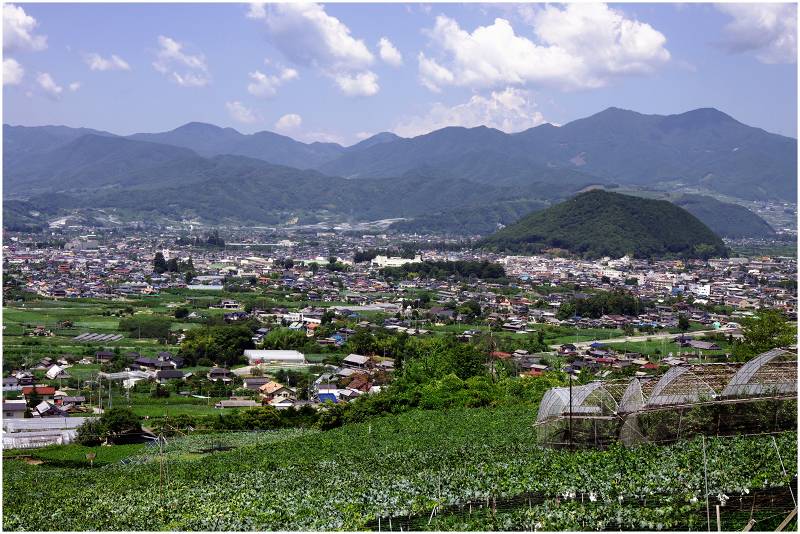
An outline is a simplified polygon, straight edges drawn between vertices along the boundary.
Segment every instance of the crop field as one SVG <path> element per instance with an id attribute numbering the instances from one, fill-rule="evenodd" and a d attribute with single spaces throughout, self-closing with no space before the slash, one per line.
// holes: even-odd
<path id="1" fill-rule="evenodd" d="M 33 465 L 14 459 L 4 460 L 3 525 L 6 530 L 40 530 L 43 523 L 65 530 L 304 530 L 415 529 L 513 529 L 570 530 L 707 529 L 706 493 L 711 507 L 722 502 L 722 530 L 742 530 L 751 512 L 759 531 L 774 528 L 787 512 L 760 505 L 763 492 L 785 491 L 796 469 L 797 439 L 795 432 L 771 436 L 696 439 L 669 446 L 646 445 L 638 448 L 578 451 L 544 449 L 535 446 L 534 413 L 527 407 L 496 409 L 462 409 L 443 412 L 414 411 L 324 432 L 291 430 L 264 433 L 192 435 L 170 441 L 162 458 L 152 446 L 131 453 L 126 461 L 97 468 Z M 782 473 L 778 450 L 789 473 Z M 65 487 L 70 488 L 69 498 L 62 498 Z M 743 502 L 749 513 L 739 513 Z"/>

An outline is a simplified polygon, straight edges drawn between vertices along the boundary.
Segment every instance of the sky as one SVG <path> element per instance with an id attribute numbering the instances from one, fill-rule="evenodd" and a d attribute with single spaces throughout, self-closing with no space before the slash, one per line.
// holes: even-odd
<path id="1" fill-rule="evenodd" d="M 560 125 L 613 106 L 645 113 L 672 114 L 712 106 L 747 124 L 783 135 L 797 136 L 797 4 L 300 4 L 95 4 L 6 3 L 3 7 L 3 123 L 30 126 L 52 124 L 89 127 L 119 134 L 167 131 L 193 120 L 232 127 L 246 134 L 267 129 L 304 141 L 330 141 L 348 145 L 385 130 L 408 138 L 447 126 L 488 126 L 512 133 L 547 122 Z"/>

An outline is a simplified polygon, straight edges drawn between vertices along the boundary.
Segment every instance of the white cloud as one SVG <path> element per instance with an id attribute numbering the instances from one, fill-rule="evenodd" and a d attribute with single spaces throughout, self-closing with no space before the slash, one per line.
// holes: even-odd
<path id="1" fill-rule="evenodd" d="M 198 87 L 207 85 L 210 81 L 210 76 L 204 55 L 200 54 L 193 55 L 185 53 L 183 44 L 168 37 L 158 36 L 159 47 L 157 54 L 156 61 L 153 62 L 153 67 L 159 72 L 168 76 L 179 85 L 186 87 Z"/>
<path id="2" fill-rule="evenodd" d="M 568 89 L 594 88 L 604 86 L 615 76 L 650 73 L 671 58 L 665 47 L 666 37 L 648 24 L 629 19 L 620 11 L 601 4 L 567 4 L 562 8 L 551 5 L 526 11 L 525 19 L 530 21 L 538 43 L 516 33 L 509 20 L 498 18 L 490 25 L 478 27 L 471 33 L 462 29 L 456 21 L 443 15 L 438 16 L 433 29 L 427 32 L 435 49 L 439 52 L 438 57 L 430 57 L 421 52 L 418 58 L 421 82 L 434 91 L 448 85 L 475 87 L 494 87 L 512 85 L 548 85 Z"/>
<path id="3" fill-rule="evenodd" d="M 375 135 L 369 132 L 360 131 L 362 132 L 358 132 L 355 134 L 355 138 L 360 141 L 360 140 L 364 140 L 369 138 Z"/>
<path id="4" fill-rule="evenodd" d="M 295 130 L 301 126 L 302 122 L 302 118 L 299 114 L 285 114 L 277 120 L 274 126 L 276 130 L 281 131 L 290 131 Z"/>
<path id="5" fill-rule="evenodd" d="M 375 94 L 379 91 L 379 86 L 377 82 L 377 75 L 370 71 L 360 72 L 361 73 L 351 74 L 344 73 L 335 75 L 334 79 L 342 92 L 348 96 L 371 96 Z"/>
<path id="6" fill-rule="evenodd" d="M 265 3 L 254 2 L 249 5 L 249 9 L 247 14 L 247 18 L 258 19 L 262 19 L 266 17 Z"/>
<path id="7" fill-rule="evenodd" d="M 283 68 L 279 74 L 275 75 L 267 75 L 257 70 L 248 74 L 252 81 L 247 87 L 248 92 L 254 96 L 265 97 L 270 97 L 275 95 L 279 86 L 287 81 L 298 78 L 298 74 L 296 70 L 289 68 Z"/>
<path id="8" fill-rule="evenodd" d="M 225 105 L 230 116 L 235 120 L 242 123 L 248 124 L 256 122 L 257 118 L 254 112 L 238 101 L 228 101 Z"/>
<path id="9" fill-rule="evenodd" d="M 3 63 L 3 85 L 16 85 L 20 83 L 24 75 L 24 69 L 17 61 L 11 58 L 4 58 Z"/>
<path id="10" fill-rule="evenodd" d="M 714 4 L 718 9 L 732 17 L 732 21 L 725 27 L 727 39 L 724 45 L 733 53 L 754 52 L 758 60 L 766 64 L 783 63 L 795 63 L 797 59 L 797 4 L 792 3 L 778 4 L 759 3 L 755 4 L 740 4 Z"/>
<path id="11" fill-rule="evenodd" d="M 402 55 L 399 51 L 388 38 L 382 37 L 378 44 L 380 57 L 383 61 L 392 66 L 398 66 L 402 65 L 403 61 Z"/>
<path id="12" fill-rule="evenodd" d="M 79 82 L 73 82 L 68 85 L 70 92 L 75 92 L 80 89 L 81 85 L 81 83 Z"/>
<path id="13" fill-rule="evenodd" d="M 439 64 L 433 59 L 426 57 L 422 51 L 418 56 L 420 80 L 422 84 L 432 91 L 436 92 L 440 92 L 439 86 L 454 84 L 455 78 L 452 72 Z"/>
<path id="14" fill-rule="evenodd" d="M 58 99 L 63 91 L 63 88 L 57 84 L 49 73 L 43 72 L 45 73 L 38 73 L 36 80 L 39 85 L 47 95 L 54 99 Z"/>
<path id="15" fill-rule="evenodd" d="M 89 53 L 84 58 L 87 65 L 89 66 L 90 70 L 97 71 L 122 70 L 130 70 L 129 64 L 124 60 L 118 56 L 113 54 L 108 58 L 103 58 L 99 53 Z"/>
<path id="16" fill-rule="evenodd" d="M 536 105 L 530 93 L 521 89 L 508 87 L 501 91 L 493 91 L 488 97 L 474 95 L 465 103 L 450 107 L 436 102 L 424 116 L 417 116 L 401 120 L 392 130 L 397 134 L 406 138 L 424 134 L 449 126 L 475 127 L 483 125 L 507 132 L 521 131 L 547 122 L 541 113 L 536 110 Z"/>
<path id="17" fill-rule="evenodd" d="M 289 59 L 296 64 L 315 68 L 335 81 L 345 94 L 375 94 L 379 89 L 376 75 L 367 69 L 374 61 L 374 56 L 362 40 L 352 36 L 349 28 L 337 18 L 327 14 L 324 7 L 318 4 L 306 3 L 278 3 L 269 5 L 259 4 L 251 4 L 247 17 L 255 19 L 263 20 L 267 29 L 267 36 L 271 43 Z M 362 85 L 361 90 L 351 90 L 355 85 Z M 370 80 L 369 89 L 365 88 L 364 83 Z"/>
<path id="18" fill-rule="evenodd" d="M 39 51 L 47 48 L 47 40 L 46 36 L 33 34 L 34 30 L 38 24 L 35 18 L 26 14 L 23 8 L 10 4 L 5 4 L 3 8 L 3 47 L 4 51 L 24 50 L 33 51 Z"/>

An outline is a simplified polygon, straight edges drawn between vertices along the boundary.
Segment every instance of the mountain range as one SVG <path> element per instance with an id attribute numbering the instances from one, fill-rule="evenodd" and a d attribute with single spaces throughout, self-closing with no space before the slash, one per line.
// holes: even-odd
<path id="1" fill-rule="evenodd" d="M 511 135 L 486 127 L 449 127 L 410 139 L 383 132 L 348 147 L 333 143 L 305 143 L 271 132 L 248 134 L 204 123 L 190 123 L 170 131 L 120 136 L 97 130 L 59 126 L 28 127 L 4 125 L 4 199 L 31 203 L 46 213 L 78 208 L 112 209 L 129 218 L 159 216 L 173 220 L 192 219 L 208 222 L 273 223 L 295 215 L 309 221 L 324 217 L 361 219 L 398 217 L 415 218 L 456 210 L 486 209 L 486 220 L 505 225 L 522 204 L 507 204 L 518 200 L 539 207 L 568 198 L 587 187 L 599 185 L 670 190 L 686 187 L 745 199 L 794 201 L 797 189 L 797 140 L 749 127 L 714 109 L 700 109 L 677 115 L 646 115 L 611 107 L 603 112 L 558 127 L 547 124 Z"/>

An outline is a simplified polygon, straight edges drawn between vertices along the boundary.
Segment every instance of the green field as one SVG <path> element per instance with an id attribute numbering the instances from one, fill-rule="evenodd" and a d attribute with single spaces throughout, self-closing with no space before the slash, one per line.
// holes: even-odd
<path id="1" fill-rule="evenodd" d="M 419 411 L 385 417 L 324 432 L 281 431 L 239 436 L 233 440 L 214 435 L 172 439 L 163 462 L 152 447 L 131 454 L 132 463 L 93 469 L 79 467 L 81 450 L 66 450 L 62 456 L 78 460 L 76 466 L 30 465 L 17 459 L 3 462 L 3 527 L 8 530 L 39 530 L 44 523 L 66 530 L 358 530 L 371 529 L 416 530 L 529 530 L 536 526 L 541 530 L 703 530 L 716 527 L 706 523 L 705 488 L 707 483 L 712 508 L 723 496 L 731 502 L 721 509 L 722 530 L 741 530 L 751 515 L 748 496 L 772 488 L 785 488 L 797 468 L 793 460 L 785 464 L 789 474 L 784 476 L 771 436 L 695 439 L 670 446 L 645 445 L 634 449 L 613 448 L 603 451 L 546 450 L 535 446 L 534 410 L 526 405 L 500 409 L 460 409 L 449 411 Z M 793 506 L 789 501 L 787 510 L 756 507 L 752 513 L 760 530 L 772 530 Z M 797 458 L 797 436 L 794 432 L 777 435 L 776 443 L 783 459 Z M 746 512 L 737 512 L 740 494 L 748 506 Z M 233 450 L 212 452 L 219 441 Z M 69 498 L 63 498 L 64 487 L 69 487 Z"/>

